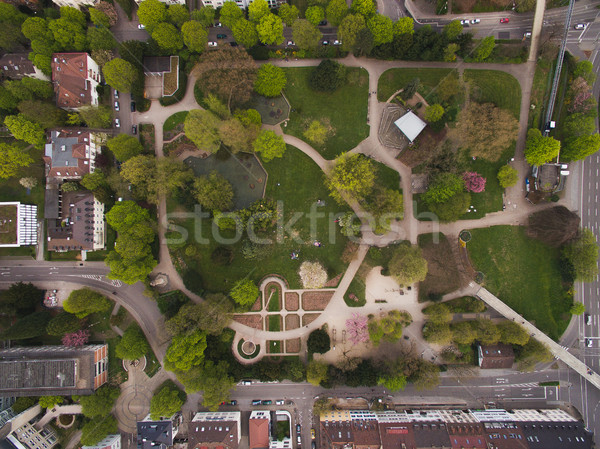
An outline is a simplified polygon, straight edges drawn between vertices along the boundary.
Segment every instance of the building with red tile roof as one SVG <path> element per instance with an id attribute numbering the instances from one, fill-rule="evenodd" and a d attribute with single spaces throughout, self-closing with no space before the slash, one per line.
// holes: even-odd
<path id="1" fill-rule="evenodd" d="M 514 362 L 514 351 L 510 345 L 502 344 L 498 344 L 494 345 L 478 345 L 478 363 L 481 369 L 511 369 Z"/>
<path id="2" fill-rule="evenodd" d="M 249 449 L 268 449 L 270 444 L 270 412 L 267 410 L 256 410 L 251 413 L 249 420 Z"/>
<path id="3" fill-rule="evenodd" d="M 101 79 L 100 69 L 97 63 L 92 59 L 88 53 L 81 52 L 79 53 L 54 53 L 52 59 L 51 65 L 52 71 L 52 80 L 57 99 L 57 106 L 61 108 L 74 110 L 84 106 L 98 106 L 98 94 L 96 89 Z"/>

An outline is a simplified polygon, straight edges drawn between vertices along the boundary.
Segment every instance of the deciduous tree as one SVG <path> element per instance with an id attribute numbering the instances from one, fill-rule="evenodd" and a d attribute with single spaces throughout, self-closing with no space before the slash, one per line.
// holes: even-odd
<path id="1" fill-rule="evenodd" d="M 75 315 L 79 318 L 83 318 L 92 313 L 101 312 L 108 310 L 112 306 L 112 302 L 104 296 L 86 287 L 84 288 L 72 291 L 68 297 L 63 303 L 64 310 Z"/>
<path id="2" fill-rule="evenodd" d="M 305 131 L 304 130 L 303 136 L 310 142 L 314 144 L 323 145 L 327 139 L 328 135 L 328 130 L 321 122 L 317 120 L 313 120 Z"/>
<path id="3" fill-rule="evenodd" d="M 306 377 L 308 382 L 315 386 L 318 386 L 327 379 L 328 375 L 328 364 L 312 359 L 309 363 L 307 367 Z"/>
<path id="4" fill-rule="evenodd" d="M 75 332 L 81 328 L 81 322 L 79 318 L 72 314 L 67 312 L 61 312 L 49 321 L 45 331 L 49 334 L 47 335 L 58 336 L 62 336 L 67 333 Z"/>
<path id="5" fill-rule="evenodd" d="M 131 324 L 126 330 L 116 346 L 115 351 L 116 356 L 125 360 L 135 360 L 140 358 L 146 354 L 149 351 L 150 347 L 140 327 L 136 324 Z"/>
<path id="6" fill-rule="evenodd" d="M 283 23 L 281 18 L 271 13 L 270 13 L 263 16 L 258 23 L 256 27 L 259 40 L 263 43 L 269 45 L 278 45 L 282 43 L 284 39 L 283 34 Z M 251 5 L 255 3 L 260 0 L 255 0 Z"/>
<path id="7" fill-rule="evenodd" d="M 410 285 L 424 280 L 427 274 L 428 268 L 427 262 L 422 255 L 421 249 L 415 245 L 410 245 L 402 244 L 397 247 L 391 260 L 388 267 L 391 275 L 398 284 L 403 285 Z"/>
<path id="8" fill-rule="evenodd" d="M 242 10 L 237 6 L 236 2 L 232 1 L 226 1 L 221 9 L 220 14 L 220 20 L 224 26 L 232 28 L 235 23 L 239 20 L 243 18 L 244 14 Z"/>
<path id="9" fill-rule="evenodd" d="M 251 305 L 255 302 L 259 295 L 259 289 L 253 281 L 249 279 L 242 279 L 236 283 L 232 289 L 229 294 L 232 299 L 238 304 L 242 306 L 247 306 Z"/>
<path id="10" fill-rule="evenodd" d="M 118 161 L 123 162 L 133 157 L 138 155 L 142 152 L 143 148 L 138 139 L 133 136 L 125 134 L 120 134 L 115 137 L 107 140 L 106 144 L 108 148 L 115 156 Z"/>
<path id="11" fill-rule="evenodd" d="M 138 74 L 133 65 L 121 58 L 115 58 L 105 64 L 102 70 L 107 83 L 112 87 L 117 90 L 124 93 L 130 93 L 133 85 L 137 79 Z M 149 1 L 155 1 L 162 4 L 159 0 L 144 0 L 143 4 Z"/>
<path id="12" fill-rule="evenodd" d="M 517 323 L 512 321 L 504 321 L 497 325 L 501 335 L 500 342 L 507 344 L 524 346 L 529 340 L 530 336 L 526 329 Z"/>
<path id="13" fill-rule="evenodd" d="M 88 343 L 90 336 L 90 331 L 86 330 L 79 330 L 72 333 L 68 333 L 63 336 L 61 340 L 62 344 L 67 347 L 80 347 Z"/>
<path id="14" fill-rule="evenodd" d="M 583 228 L 581 231 L 579 238 L 573 241 L 564 247 L 562 251 L 563 255 L 573 266 L 576 278 L 584 282 L 592 282 L 598 274 L 598 253 L 599 247 L 596 241 L 596 238 L 591 230 Z"/>
<path id="15" fill-rule="evenodd" d="M 366 28 L 366 22 L 364 17 L 359 14 L 349 14 L 342 20 L 338 29 L 338 35 L 342 42 L 342 48 L 347 51 L 350 51 L 354 49 L 356 38 L 360 30 Z M 371 1 L 373 0 L 366 0 Z"/>
<path id="16" fill-rule="evenodd" d="M 350 155 L 346 153 L 336 159 L 335 165 L 326 181 L 330 194 L 339 204 L 345 201 L 344 197 L 348 197 L 360 201 L 364 200 L 372 191 L 375 181 L 375 168 L 369 159 L 360 154 L 356 154 Z"/>
<path id="17" fill-rule="evenodd" d="M 499 108 L 490 103 L 479 104 L 471 101 L 468 106 L 460 112 L 453 138 L 470 150 L 470 156 L 479 157 L 492 161 L 497 161 L 505 150 L 516 138 L 518 127 L 518 122 L 510 112 Z"/>
<path id="18" fill-rule="evenodd" d="M 108 28 L 102 27 L 89 27 L 87 31 L 87 35 L 88 43 L 90 50 L 109 50 L 113 49 L 116 45 L 116 41 L 112 33 Z"/>
<path id="19" fill-rule="evenodd" d="M 192 20 L 200 22 L 205 28 L 213 25 L 216 15 L 216 11 L 211 5 L 207 5 L 202 8 L 198 9 L 192 11 L 191 16 Z"/>
<path id="20" fill-rule="evenodd" d="M 583 315 L 586 309 L 584 304 L 580 302 L 574 302 L 570 309 L 570 313 L 573 315 Z"/>
<path id="21" fill-rule="evenodd" d="M 428 204 L 439 203 L 443 203 L 464 189 L 464 182 L 458 175 L 448 172 L 446 173 L 441 173 L 435 176 L 429 185 L 427 191 L 422 195 L 422 199 Z"/>
<path id="22" fill-rule="evenodd" d="M 285 142 L 282 136 L 277 135 L 273 130 L 262 130 L 252 145 L 255 152 L 260 153 L 261 158 L 264 162 L 268 162 L 275 158 L 281 158 L 285 152 L 286 148 Z"/>
<path id="23" fill-rule="evenodd" d="M 256 30 L 256 25 L 248 20 L 242 18 L 236 21 L 232 28 L 233 35 L 237 42 L 247 48 L 252 47 L 258 43 L 258 34 Z"/>
<path id="24" fill-rule="evenodd" d="M 83 445 L 94 446 L 104 439 L 107 435 L 117 433 L 118 431 L 118 427 L 117 420 L 111 415 L 98 419 L 89 421 L 82 427 L 81 444 Z"/>
<path id="25" fill-rule="evenodd" d="M 414 20 L 410 17 L 401 17 L 394 23 L 393 30 L 394 35 L 410 34 L 411 36 L 414 32 Z"/>
<path id="26" fill-rule="evenodd" d="M 436 122 L 442 119 L 443 116 L 445 111 L 443 107 L 439 104 L 432 104 L 426 108 L 425 115 L 425 120 L 429 122 Z"/>
<path id="27" fill-rule="evenodd" d="M 304 289 L 313 289 L 322 288 L 327 281 L 327 273 L 324 267 L 318 262 L 314 262 L 304 261 L 300 266 L 299 271 L 299 275 Z"/>
<path id="28" fill-rule="evenodd" d="M 488 36 L 483 38 L 479 44 L 475 49 L 474 53 L 476 61 L 483 61 L 487 59 L 492 53 L 496 45 L 494 36 Z"/>
<path id="29" fill-rule="evenodd" d="M 287 82 L 287 78 L 283 69 L 271 64 L 263 64 L 258 70 L 257 77 L 254 84 L 254 89 L 259 94 L 268 97 L 276 97 L 280 95 Z"/>
<path id="30" fill-rule="evenodd" d="M 497 176 L 499 183 L 502 188 L 512 187 L 517 183 L 518 179 L 518 171 L 514 168 L 509 165 L 503 165 L 499 170 Z"/>
<path id="31" fill-rule="evenodd" d="M 150 418 L 155 421 L 164 418 L 169 418 L 176 413 L 180 411 L 184 403 L 181 392 L 175 385 L 166 385 L 158 390 L 158 392 L 154 393 L 150 403 Z"/>
<path id="32" fill-rule="evenodd" d="M 165 355 L 164 362 L 165 369 L 172 371 L 187 371 L 195 366 L 200 366 L 204 360 L 204 351 L 207 346 L 206 339 L 206 335 L 199 330 L 192 333 L 175 336 L 172 340 L 170 345 L 167 350 Z"/>
<path id="33" fill-rule="evenodd" d="M 390 18 L 380 14 L 376 14 L 367 19 L 367 26 L 373 35 L 373 42 L 374 46 L 378 46 L 382 44 L 392 42 L 393 38 L 393 23 Z"/>
<path id="34" fill-rule="evenodd" d="M 266 0 L 255 0 L 248 6 L 248 10 L 249 20 L 255 23 L 259 23 L 262 18 L 270 14 L 269 6 Z"/>
<path id="35" fill-rule="evenodd" d="M 61 404 L 64 402 L 64 398 L 61 396 L 44 396 L 40 397 L 39 402 L 40 407 L 47 409 L 51 409 L 52 408 L 56 405 Z"/>
<path id="36" fill-rule="evenodd" d="M 295 5 L 291 5 L 287 3 L 285 3 L 280 6 L 278 14 L 282 19 L 287 26 L 291 27 L 298 18 L 299 16 L 299 10 Z"/>
<path id="37" fill-rule="evenodd" d="M 150 33 L 160 23 L 167 21 L 167 9 L 166 4 L 157 0 L 145 0 L 140 3 L 137 13 L 140 23 L 144 25 Z"/>
<path id="38" fill-rule="evenodd" d="M 443 33 L 446 38 L 451 41 L 455 40 L 463 31 L 463 26 L 459 20 L 454 20 L 443 27 Z"/>
<path id="39" fill-rule="evenodd" d="M 353 14 L 360 14 L 366 18 L 370 17 L 376 13 L 376 6 L 374 0 L 353 0 L 350 9 Z"/>
<path id="40" fill-rule="evenodd" d="M 324 9 L 320 6 L 309 6 L 305 12 L 305 18 L 312 24 L 316 26 L 322 21 L 323 21 L 325 17 L 325 13 Z"/>
<path id="41" fill-rule="evenodd" d="M 436 214 L 438 219 L 442 222 L 452 222 L 458 220 L 463 215 L 468 208 L 471 202 L 470 194 L 466 192 L 458 192 L 443 202 L 427 204 L 432 213 Z"/>
<path id="42" fill-rule="evenodd" d="M 79 401 L 82 407 L 82 412 L 84 416 L 94 419 L 109 416 L 116 401 L 120 394 L 120 388 L 104 385 L 97 390 L 92 395 L 79 397 Z"/>
<path id="43" fill-rule="evenodd" d="M 35 312 L 22 318 L 17 321 L 10 327 L 2 333 L 2 340 L 18 340 L 38 337 L 45 334 L 46 327 L 50 319 L 50 314 L 46 311 L 42 311 L 40 312 Z"/>
<path id="44" fill-rule="evenodd" d="M 152 32 L 152 37 L 157 43 L 160 48 L 170 53 L 174 53 L 183 48 L 183 39 L 181 34 L 177 28 L 170 23 L 165 22 L 157 25 Z M 171 6 L 177 6 L 176 4 Z"/>
<path id="45" fill-rule="evenodd" d="M 323 354 L 330 350 L 331 344 L 329 335 L 326 330 L 322 329 L 316 329 L 310 333 L 307 342 L 307 348 L 310 354 L 316 353 Z"/>
<path id="46" fill-rule="evenodd" d="M 167 20 L 172 24 L 178 28 L 181 28 L 184 23 L 189 20 L 190 16 L 189 10 L 186 5 L 178 4 L 172 4 L 168 6 L 167 13 Z"/>
<path id="47" fill-rule="evenodd" d="M 554 159 L 558 156 L 560 148 L 560 142 L 552 137 L 542 135 L 539 129 L 533 128 L 528 130 L 525 151 L 525 158 L 530 165 L 542 165 Z"/>
<path id="48" fill-rule="evenodd" d="M 42 148 L 45 143 L 45 134 L 44 130 L 40 124 L 30 121 L 22 113 L 17 115 L 12 115 L 8 116 L 4 119 L 4 123 L 10 132 L 16 139 L 24 141 L 33 145 L 37 148 Z"/>
<path id="49" fill-rule="evenodd" d="M 304 19 L 297 19 L 292 26 L 292 37 L 296 45 L 303 50 L 308 50 L 317 48 L 320 44 L 322 33 L 315 25 Z"/>
<path id="50" fill-rule="evenodd" d="M 486 178 L 482 177 L 482 176 L 475 172 L 464 172 L 462 178 L 463 176 L 464 186 L 468 192 L 479 193 L 484 192 L 486 183 Z"/>
<path id="51" fill-rule="evenodd" d="M 401 338 L 403 328 L 409 325 L 413 321 L 411 316 L 407 311 L 392 310 L 385 315 L 379 318 L 370 318 L 368 324 L 368 330 L 370 339 L 374 346 L 378 346 L 381 341 L 395 342 Z"/>
<path id="52" fill-rule="evenodd" d="M 539 211 L 530 215 L 527 231 L 528 235 L 541 241 L 550 246 L 558 248 L 571 241 L 578 238 L 579 234 L 580 218 L 576 213 L 571 211 L 563 206 L 556 206 L 551 208 Z"/>
<path id="53" fill-rule="evenodd" d="M 33 159 L 21 149 L 15 147 L 6 143 L 0 143 L 0 178 L 9 178 L 17 175 L 22 167 L 26 167 L 33 163 Z"/>
<path id="54" fill-rule="evenodd" d="M 335 26 L 339 26 L 344 18 L 349 12 L 346 1 L 344 0 L 330 0 L 326 8 L 326 15 L 327 19 L 331 25 Z"/>
<path id="55" fill-rule="evenodd" d="M 190 111 L 186 117 L 184 123 L 184 130 L 186 137 L 190 139 L 199 149 L 213 153 L 219 149 L 221 141 L 218 131 L 218 127 L 220 123 L 219 119 L 210 111 L 196 109 Z"/>
<path id="56" fill-rule="evenodd" d="M 446 345 L 450 343 L 453 338 L 453 334 L 448 323 L 443 323 L 427 322 L 423 329 L 423 336 L 426 341 L 432 343 L 442 345 Z"/>
<path id="57" fill-rule="evenodd" d="M 561 159 L 565 161 L 571 161 L 582 160 L 595 153 L 600 149 L 600 134 L 596 133 L 591 135 L 583 135 L 578 137 L 574 137 L 566 139 L 564 147 L 561 153 Z"/>
<path id="58" fill-rule="evenodd" d="M 225 179 L 222 175 L 214 171 L 207 176 L 202 176 L 195 179 L 193 191 L 194 196 L 201 206 L 209 210 L 227 211 L 232 208 L 234 193 L 231 183 Z"/>

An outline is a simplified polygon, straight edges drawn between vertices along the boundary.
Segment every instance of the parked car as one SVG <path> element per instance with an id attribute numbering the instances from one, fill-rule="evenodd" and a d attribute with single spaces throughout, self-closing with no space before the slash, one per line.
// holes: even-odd
<path id="1" fill-rule="evenodd" d="M 525 32 L 524 35 L 524 39 L 526 39 L 531 38 L 532 34 L 531 32 Z"/>
<path id="2" fill-rule="evenodd" d="M 119 94 L 118 90 L 115 89 L 114 92 L 114 98 L 117 99 L 119 98 Z"/>
<path id="3" fill-rule="evenodd" d="M 509 18 L 502 18 L 501 20 L 500 18 L 500 23 L 509 23 Z"/>
<path id="4" fill-rule="evenodd" d="M 226 39 L 227 37 L 227 35 L 225 34 L 217 34 L 217 39 Z"/>
<path id="5" fill-rule="evenodd" d="M 577 23 L 574 27 L 575 30 L 584 30 L 586 28 L 586 24 L 584 23 Z"/>
<path id="6" fill-rule="evenodd" d="M 286 402 L 282 399 L 278 400 L 275 401 L 276 405 L 284 405 L 285 403 Z"/>
<path id="7" fill-rule="evenodd" d="M 230 42 L 229 41 L 229 45 L 232 47 L 237 47 L 238 45 L 238 43 L 234 41 Z"/>
<path id="8" fill-rule="evenodd" d="M 342 41 L 340 40 L 334 40 L 333 45 L 339 46 L 337 45 L 342 45 Z"/>
<path id="9" fill-rule="evenodd" d="M 252 381 L 246 379 L 241 381 L 242 385 L 243 385 L 247 386 L 252 385 Z"/>
<path id="10" fill-rule="evenodd" d="M 215 23 L 215 27 L 221 28 L 222 27 L 222 23 L 218 22 L 219 23 Z"/>
<path id="11" fill-rule="evenodd" d="M 464 27 L 468 27 L 470 22 L 469 21 L 468 19 L 464 19 L 460 21 L 461 25 Z"/>
<path id="12" fill-rule="evenodd" d="M 314 441 L 311 442 L 311 447 L 312 449 L 316 449 L 316 442 Z"/>
<path id="13" fill-rule="evenodd" d="M 329 45 L 329 41 L 328 40 L 324 40 L 323 42 L 322 40 L 322 45 L 325 46 Z"/>
<path id="14" fill-rule="evenodd" d="M 471 24 L 475 25 L 480 23 L 480 19 L 472 19 L 471 22 Z"/>
<path id="15" fill-rule="evenodd" d="M 299 446 L 301 443 L 301 437 L 299 433 L 297 436 L 297 442 Z"/>
<path id="16" fill-rule="evenodd" d="M 585 316 L 585 321 L 586 325 L 591 325 L 592 323 L 592 318 L 590 314 L 586 313 Z"/>
<path id="17" fill-rule="evenodd" d="M 237 405 L 238 401 L 237 403 L 237 400 L 230 400 L 228 404 L 233 406 Z"/>
<path id="18" fill-rule="evenodd" d="M 592 347 L 593 343 L 593 340 L 588 338 L 586 338 L 585 341 L 586 346 L 588 347 Z"/>
<path id="19" fill-rule="evenodd" d="M 323 21 L 319 22 L 318 26 L 326 26 L 327 24 L 327 20 L 321 20 Z"/>
<path id="20" fill-rule="evenodd" d="M 132 125 L 132 134 L 136 135 L 137 133 L 137 125 Z"/>
<path id="21" fill-rule="evenodd" d="M 316 437 L 316 433 L 314 428 L 311 428 L 311 438 L 314 440 Z"/>
<path id="22" fill-rule="evenodd" d="M 262 401 L 260 400 L 252 400 L 252 405 L 261 405 Z"/>
<path id="23" fill-rule="evenodd" d="M 287 41 L 287 46 L 295 46 L 295 42 L 291 40 Z"/>
<path id="24" fill-rule="evenodd" d="M 263 405 L 270 405 L 272 404 L 272 400 L 262 400 L 261 403 Z"/>
<path id="25" fill-rule="evenodd" d="M 211 41 L 209 41 L 208 44 L 209 47 L 216 47 L 218 46 L 217 42 Z"/>
<path id="26" fill-rule="evenodd" d="M 141 24 L 138 24 L 138 29 L 143 30 L 146 28 L 145 25 Z"/>
<path id="27" fill-rule="evenodd" d="M 119 111 L 120 110 L 119 103 L 118 101 L 115 101 L 114 104 L 115 111 Z"/>
<path id="28" fill-rule="evenodd" d="M 130 106 L 131 112 L 135 112 L 136 110 L 136 105 L 135 101 L 132 101 L 130 104 Z"/>
<path id="29" fill-rule="evenodd" d="M 301 425 L 299 424 L 296 425 L 296 430 L 298 434 L 301 432 Z"/>
<path id="30" fill-rule="evenodd" d="M 120 128 L 120 120 L 121 119 L 117 118 L 115 120 L 115 126 L 116 128 Z"/>

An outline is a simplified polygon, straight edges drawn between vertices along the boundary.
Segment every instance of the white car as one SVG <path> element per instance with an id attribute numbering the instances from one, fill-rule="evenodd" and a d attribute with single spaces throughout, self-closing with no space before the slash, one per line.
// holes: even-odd
<path id="1" fill-rule="evenodd" d="M 325 46 L 329 45 L 329 41 L 328 40 L 324 40 L 323 42 L 322 40 L 322 45 Z"/>
<path id="2" fill-rule="evenodd" d="M 279 400 L 277 400 L 275 401 L 276 405 L 284 405 L 285 401 L 281 399 Z"/>
<path id="3" fill-rule="evenodd" d="M 524 34 L 524 39 L 528 39 L 531 38 L 532 34 L 531 32 L 527 32 L 525 33 Z"/>
<path id="4" fill-rule="evenodd" d="M 291 40 L 287 41 L 287 46 L 295 46 L 295 42 Z"/>
<path id="5" fill-rule="evenodd" d="M 472 19 L 471 22 L 471 24 L 475 25 L 480 23 L 480 19 Z"/>
<path id="6" fill-rule="evenodd" d="M 334 40 L 333 45 L 342 45 L 342 41 L 340 40 Z"/>
<path id="7" fill-rule="evenodd" d="M 115 120 L 115 126 L 116 128 L 120 128 L 120 120 L 121 119 L 117 118 Z"/>
<path id="8" fill-rule="evenodd" d="M 218 46 L 217 42 L 213 41 L 209 41 L 208 44 L 209 47 L 216 47 Z"/>
<path id="9" fill-rule="evenodd" d="M 146 25 L 140 24 L 138 25 L 138 29 L 143 30 L 147 27 L 144 26 Z"/>
<path id="10" fill-rule="evenodd" d="M 115 88 L 114 93 L 114 98 L 117 99 L 119 98 L 119 93 Z"/>
<path id="11" fill-rule="evenodd" d="M 115 111 L 119 111 L 120 110 L 119 103 L 120 102 L 116 101 L 114 103 Z"/>
<path id="12" fill-rule="evenodd" d="M 470 22 L 469 21 L 468 19 L 463 19 L 465 20 L 461 20 L 460 22 L 463 27 L 468 27 Z"/>
<path id="13" fill-rule="evenodd" d="M 586 338 L 585 341 L 586 346 L 588 347 L 592 347 L 593 344 L 593 340 L 591 339 Z"/>
<path id="14" fill-rule="evenodd" d="M 575 30 L 584 30 L 586 28 L 587 24 L 583 23 L 577 23 L 574 27 Z"/>

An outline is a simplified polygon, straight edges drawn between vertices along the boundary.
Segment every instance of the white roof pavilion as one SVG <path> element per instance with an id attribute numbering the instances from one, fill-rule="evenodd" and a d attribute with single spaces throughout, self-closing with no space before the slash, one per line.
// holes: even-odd
<path id="1" fill-rule="evenodd" d="M 404 135 L 408 138 L 412 143 L 425 127 L 426 123 L 422 120 L 415 114 L 410 111 L 404 115 L 394 122 L 394 123 Z"/>

